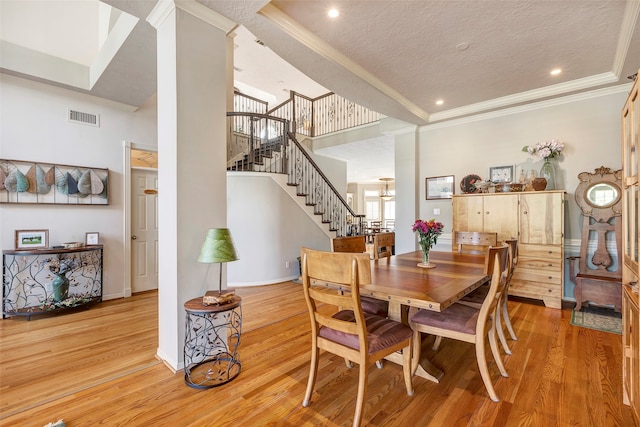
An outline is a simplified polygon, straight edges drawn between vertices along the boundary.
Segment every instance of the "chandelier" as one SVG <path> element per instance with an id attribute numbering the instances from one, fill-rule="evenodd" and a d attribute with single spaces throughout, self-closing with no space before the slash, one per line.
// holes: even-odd
<path id="1" fill-rule="evenodd" d="M 378 180 L 385 182 L 384 188 L 380 197 L 384 200 L 386 201 L 390 200 L 394 197 L 393 196 L 389 190 L 389 182 L 394 181 L 394 178 L 381 178 Z"/>

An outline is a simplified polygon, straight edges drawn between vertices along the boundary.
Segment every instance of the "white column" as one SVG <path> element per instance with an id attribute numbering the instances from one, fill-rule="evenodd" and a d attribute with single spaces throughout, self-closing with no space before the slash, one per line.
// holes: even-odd
<path id="1" fill-rule="evenodd" d="M 228 44 L 226 35 L 234 28 L 235 24 L 195 1 L 159 1 L 147 19 L 157 30 L 158 131 L 159 177 L 159 345 L 157 353 L 172 369 L 180 369 L 183 365 L 184 326 L 185 320 L 184 303 L 189 299 L 203 295 L 205 290 L 216 287 L 218 283 L 204 283 L 205 278 L 216 278 L 217 274 L 207 274 L 208 268 L 217 269 L 217 265 L 198 264 L 197 259 L 207 228 L 226 227 L 226 117 Z"/>

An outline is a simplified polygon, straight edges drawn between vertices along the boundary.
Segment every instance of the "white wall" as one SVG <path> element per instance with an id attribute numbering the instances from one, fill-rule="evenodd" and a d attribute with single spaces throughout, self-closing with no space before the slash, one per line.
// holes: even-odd
<path id="1" fill-rule="evenodd" d="M 490 166 L 515 165 L 515 176 L 517 180 L 521 169 L 539 171 L 543 162 L 521 151 L 523 146 L 532 145 L 544 140 L 557 139 L 565 142 L 565 152 L 556 165 L 558 189 L 565 189 L 567 193 L 565 239 L 580 239 L 580 212 L 575 202 L 574 191 L 578 184 L 577 175 L 584 171 L 592 172 L 596 167 L 605 166 L 614 169 L 621 169 L 621 109 L 628 93 L 624 90 L 614 93 L 607 91 L 591 93 L 594 97 L 586 99 L 582 96 L 563 98 L 568 102 L 545 107 L 545 103 L 536 104 L 542 108 L 518 112 L 515 108 L 511 114 L 458 124 L 454 122 L 422 127 L 420 134 L 420 157 L 419 172 L 416 177 L 420 186 L 420 216 L 425 219 L 434 217 L 445 224 L 445 233 L 451 233 L 451 200 L 427 201 L 425 195 L 425 177 L 455 175 L 455 194 L 461 194 L 459 183 L 467 174 L 476 174 L 486 180 Z M 441 208 L 441 216 L 434 216 L 434 208 Z"/>
<path id="2" fill-rule="evenodd" d="M 104 271 L 103 296 L 105 300 L 124 296 L 123 217 L 123 141 L 128 140 L 134 135 L 145 143 L 155 145 L 155 111 L 153 106 L 144 106 L 135 113 L 131 107 L 94 97 L 0 73 L 0 158 L 7 159 L 104 168 L 109 168 L 109 206 L 78 206 L 25 204 L 21 205 L 0 204 L 0 245 L 2 249 L 14 249 L 14 231 L 18 229 L 49 229 L 50 246 L 70 241 L 84 241 L 86 231 L 98 231 L 104 247 Z M 100 115 L 100 127 L 67 122 L 67 112 L 69 108 Z"/>
<path id="3" fill-rule="evenodd" d="M 330 250 L 330 240 L 325 234 L 272 178 L 267 175 L 228 173 L 227 178 L 227 189 L 228 225 L 233 237 L 239 260 L 227 264 L 228 287 L 256 285 L 280 282 L 297 278 L 300 273 L 297 259 L 300 255 L 300 248 L 304 246 L 320 250 Z M 289 267 L 285 268 L 285 262 L 289 262 Z"/>

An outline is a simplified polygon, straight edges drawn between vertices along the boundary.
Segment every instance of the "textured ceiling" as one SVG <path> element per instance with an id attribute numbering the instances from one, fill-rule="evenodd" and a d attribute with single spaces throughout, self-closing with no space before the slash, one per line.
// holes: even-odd
<path id="1" fill-rule="evenodd" d="M 450 1 L 414 0 L 286 0 L 195 0 L 245 27 L 264 43 L 263 54 L 244 54 L 244 46 L 252 43 L 252 36 L 238 34 L 236 81 L 260 89 L 280 101 L 286 88 L 313 96 L 325 88 L 383 114 L 412 124 L 421 125 L 584 91 L 629 83 L 628 77 L 640 68 L 640 0 L 568 0 L 554 1 L 532 0 L 464 0 Z M 156 32 L 146 20 L 156 0 L 103 0 L 109 4 L 141 19 L 94 87 L 89 91 L 69 88 L 135 106 L 140 105 L 156 92 Z M 340 16 L 332 21 L 326 14 L 329 4 L 340 10 Z M 296 68 L 317 84 L 294 77 Z M 291 77 L 279 68 L 285 60 L 290 66 Z M 555 77 L 548 74 L 552 68 L 561 68 L 563 72 Z M 34 78 L 4 68 L 3 72 Z M 468 44 L 466 51 L 455 48 L 462 43 Z M 437 99 L 445 101 L 440 107 L 434 103 Z M 274 51 L 280 58 L 268 57 Z"/>

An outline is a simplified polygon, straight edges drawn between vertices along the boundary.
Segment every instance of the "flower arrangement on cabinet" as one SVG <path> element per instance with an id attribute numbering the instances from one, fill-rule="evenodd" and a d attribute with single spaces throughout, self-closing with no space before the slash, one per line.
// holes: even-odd
<path id="1" fill-rule="evenodd" d="M 561 154 L 565 147 L 565 144 L 561 141 L 553 139 L 553 140 L 546 141 L 540 142 L 533 146 L 527 146 L 523 147 L 522 151 L 527 152 L 531 155 L 537 156 L 544 160 L 555 159 Z"/>
<path id="2" fill-rule="evenodd" d="M 418 234 L 419 243 L 423 252 L 428 251 L 437 243 L 438 236 L 442 233 L 444 226 L 443 224 L 432 219 L 425 221 L 419 219 L 415 221 L 412 227 L 412 231 Z"/>

